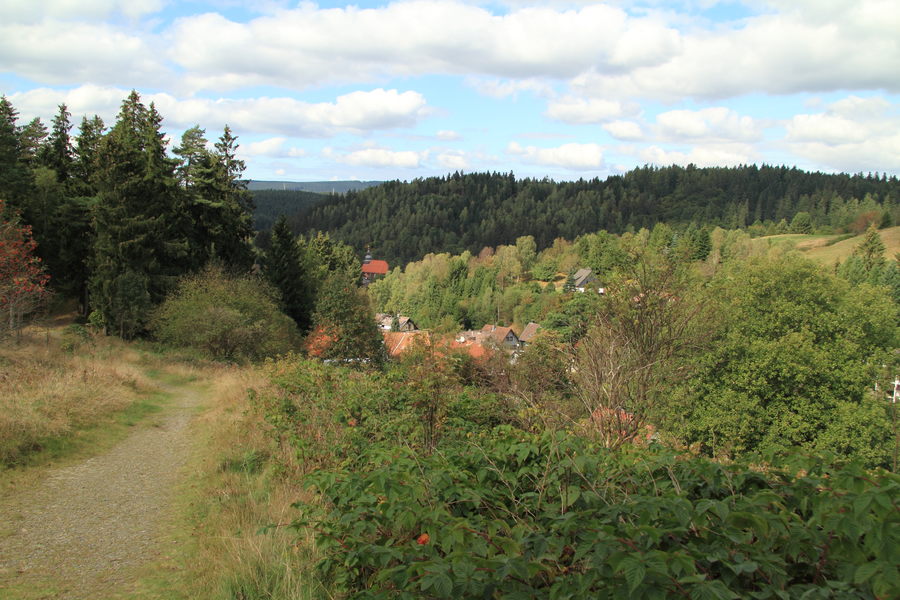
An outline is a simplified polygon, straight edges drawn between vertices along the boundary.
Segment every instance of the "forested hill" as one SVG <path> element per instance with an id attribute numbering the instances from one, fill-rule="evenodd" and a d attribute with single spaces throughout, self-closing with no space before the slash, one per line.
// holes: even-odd
<path id="1" fill-rule="evenodd" d="M 264 190 L 301 191 L 323 194 L 342 194 L 348 191 L 368 188 L 380 184 L 380 181 L 360 181 L 356 180 L 338 181 L 324 181 L 302 182 L 256 180 L 248 180 L 246 188 L 252 192 Z"/>
<path id="2" fill-rule="evenodd" d="M 258 231 L 270 230 L 278 217 L 282 215 L 293 215 L 328 198 L 326 195 L 309 191 L 293 190 L 260 189 L 251 192 L 254 201 L 253 222 L 254 229 Z"/>
<path id="3" fill-rule="evenodd" d="M 799 212 L 809 212 L 813 227 L 845 227 L 848 215 L 855 217 L 862 202 L 880 210 L 879 204 L 900 200 L 900 180 L 894 177 L 812 173 L 788 167 L 685 168 L 674 166 L 665 168 L 645 167 L 603 180 L 596 179 L 571 182 L 515 178 L 513 174 L 485 173 L 461 174 L 403 182 L 396 181 L 326 199 L 294 216 L 290 223 L 295 232 L 327 231 L 334 237 L 359 249 L 370 243 L 379 257 L 394 262 L 407 262 L 431 252 L 477 252 L 485 246 L 513 243 L 518 236 L 533 235 L 540 248 L 550 245 L 557 236 L 569 239 L 602 229 L 618 234 L 630 227 L 652 227 L 656 222 L 743 227 L 758 221 L 790 221 Z"/>

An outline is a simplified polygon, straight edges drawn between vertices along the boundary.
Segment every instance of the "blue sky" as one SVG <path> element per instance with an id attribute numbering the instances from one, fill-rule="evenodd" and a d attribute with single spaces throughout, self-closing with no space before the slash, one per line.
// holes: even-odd
<path id="1" fill-rule="evenodd" d="M 426 0 L 358 3 L 215 0 L 4 0 L 0 5 L 0 89 L 20 112 L 20 123 L 39 116 L 47 123 L 64 101 L 78 123 L 83 115 L 98 114 L 111 124 L 124 96 L 133 88 L 159 108 L 174 146 L 186 128 L 198 123 L 212 140 L 227 123 L 238 134 L 249 178 L 301 181 L 343 179 L 410 179 L 459 171 L 514 171 L 517 175 L 561 179 L 604 177 L 646 164 L 786 164 L 812 170 L 900 174 L 900 4 L 896 0 L 646 1 L 577 2 L 512 0 L 496 2 Z"/>

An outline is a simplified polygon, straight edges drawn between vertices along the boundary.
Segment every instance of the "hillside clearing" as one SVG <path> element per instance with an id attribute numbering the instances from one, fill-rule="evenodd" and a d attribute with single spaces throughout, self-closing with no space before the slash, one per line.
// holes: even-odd
<path id="1" fill-rule="evenodd" d="M 843 234 L 827 235 L 784 234 L 757 238 L 753 241 L 758 244 L 764 244 L 798 250 L 806 257 L 823 265 L 832 266 L 838 261 L 842 262 L 852 254 L 854 250 L 862 241 L 864 234 L 846 238 Z M 900 226 L 878 230 L 886 249 L 886 256 L 892 257 L 900 251 Z"/>

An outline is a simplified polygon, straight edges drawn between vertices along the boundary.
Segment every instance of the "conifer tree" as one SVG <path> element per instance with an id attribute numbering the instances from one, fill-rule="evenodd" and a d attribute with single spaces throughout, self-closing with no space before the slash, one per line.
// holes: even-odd
<path id="1" fill-rule="evenodd" d="M 59 104 L 57 115 L 53 119 L 51 129 L 40 155 L 41 163 L 45 166 L 54 170 L 58 181 L 62 183 L 67 183 L 73 171 L 74 151 L 69 133 L 72 127 L 69 120 L 71 116 L 65 104 Z"/>
<path id="2" fill-rule="evenodd" d="M 90 119 L 83 116 L 75 142 L 74 179 L 74 186 L 80 196 L 93 196 L 96 192 L 96 187 L 94 183 L 94 174 L 96 159 L 100 144 L 104 134 L 105 124 L 99 116 L 96 115 Z"/>
<path id="3" fill-rule="evenodd" d="M 48 135 L 47 128 L 38 116 L 19 130 L 20 143 L 20 159 L 30 168 L 37 166 L 38 158 L 42 151 L 44 143 Z"/>
<path id="4" fill-rule="evenodd" d="M 161 118 L 152 103 L 149 110 L 143 105 L 137 92 L 132 91 L 122 105 L 116 124 L 100 144 L 96 161 L 99 198 L 94 212 L 97 238 L 92 258 L 91 299 L 101 323 L 121 336 L 130 337 L 142 331 L 147 320 L 149 309 L 162 300 L 179 275 L 187 270 L 187 245 L 176 204 L 175 163 L 166 156 L 164 137 L 160 130 Z"/>
<path id="5" fill-rule="evenodd" d="M 313 308 L 313 302 L 310 275 L 304 268 L 304 260 L 296 240 L 288 225 L 285 217 L 281 216 L 272 228 L 271 245 L 266 255 L 265 272 L 268 279 L 281 294 L 281 302 L 284 312 L 294 320 L 300 330 L 305 332 L 310 328 Z"/>
<path id="6" fill-rule="evenodd" d="M 11 214 L 14 210 L 21 209 L 21 205 L 31 191 L 31 174 L 22 160 L 21 151 L 21 142 L 16 124 L 18 113 L 5 96 L 0 96 L 0 195 L 8 201 L 6 208 L 7 214 Z"/>
<path id="7" fill-rule="evenodd" d="M 863 240 L 860 244 L 854 251 L 854 255 L 858 256 L 862 259 L 863 267 L 868 274 L 884 266 L 886 249 L 884 244 L 881 239 L 877 229 L 873 222 L 867 230 Z"/>
<path id="8" fill-rule="evenodd" d="M 236 140 L 226 128 L 227 135 L 216 146 L 217 152 L 209 151 L 203 129 L 196 125 L 182 135 L 181 145 L 173 150 L 181 159 L 177 171 L 179 185 L 184 191 L 185 213 L 191 216 L 191 229 L 189 235 L 192 265 L 197 268 L 213 258 L 232 268 L 245 271 L 252 265 L 253 258 L 249 243 L 252 232 L 251 202 L 244 197 L 248 195 L 240 175 L 244 168 L 243 163 L 235 158 Z"/>

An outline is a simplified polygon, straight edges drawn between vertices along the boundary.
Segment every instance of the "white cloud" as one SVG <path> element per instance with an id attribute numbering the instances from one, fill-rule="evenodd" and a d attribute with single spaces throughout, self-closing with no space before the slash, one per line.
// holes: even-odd
<path id="1" fill-rule="evenodd" d="M 892 0 L 837 0 L 830 2 L 795 1 L 773 3 L 778 10 L 714 28 L 697 25 L 681 36 L 677 49 L 667 60 L 617 73 L 597 65 L 573 79 L 574 88 L 581 93 L 598 97 L 639 96 L 673 99 L 686 96 L 721 98 L 756 92 L 779 94 L 857 89 L 875 89 L 900 90 L 900 46 L 897 42 L 897 33 L 900 29 L 900 4 Z"/>
<path id="2" fill-rule="evenodd" d="M 169 77 L 167 70 L 159 60 L 153 48 L 153 42 L 139 35 L 128 33 L 109 25 L 52 21 L 33 24 L 19 24 L 8 22 L 0 23 L 0 71 L 9 71 L 37 81 L 59 84 L 74 82 L 99 84 L 152 85 Z"/>
<path id="3" fill-rule="evenodd" d="M 712 107 L 699 110 L 675 110 L 659 114 L 656 119 L 659 132 L 664 139 L 679 141 L 684 140 L 727 140 L 754 141 L 760 139 L 762 131 L 760 125 L 748 116 L 742 116 L 733 110 L 725 107 Z"/>
<path id="4" fill-rule="evenodd" d="M 283 148 L 286 138 L 282 137 L 275 137 L 264 140 L 250 143 L 242 147 L 242 154 L 248 156 L 261 156 L 276 157 L 285 155 Z"/>
<path id="5" fill-rule="evenodd" d="M 501 98 L 525 90 L 548 96 L 557 82 L 570 80 L 577 95 L 610 101 L 635 96 L 674 99 L 687 96 L 721 98 L 755 92 L 779 94 L 842 89 L 881 89 L 900 92 L 900 43 L 900 3 L 893 0 L 776 1 L 764 14 L 715 25 L 672 10 L 646 10 L 642 16 L 609 3 L 516 6 L 504 12 L 460 1 L 413 0 L 367 9 L 351 6 L 330 9 L 306 2 L 240 23 L 213 12 L 137 26 L 98 24 L 93 20 L 121 15 L 134 19 L 154 14 L 166 3 L 160 0 L 8 0 L 0 6 L 0 69 L 54 84 L 111 83 L 134 85 L 181 85 L 184 92 L 268 85 L 299 89 L 330 82 L 364 82 L 428 74 L 461 74 L 482 92 Z"/>
<path id="6" fill-rule="evenodd" d="M 354 166 L 374 167 L 383 168 L 387 167 L 408 168 L 418 168 L 427 156 L 428 152 L 404 151 L 396 151 L 379 147 L 371 147 L 343 153 L 337 152 L 330 148 L 325 148 L 322 153 L 324 157 L 346 164 Z"/>
<path id="7" fill-rule="evenodd" d="M 561 99 L 550 102 L 546 114 L 549 118 L 572 124 L 581 124 L 598 123 L 622 117 L 629 114 L 634 114 L 638 109 L 634 106 L 627 106 L 622 102 L 614 100 L 577 98 L 573 97 L 566 97 Z"/>
<path id="8" fill-rule="evenodd" d="M 856 96 L 850 96 L 827 106 L 824 112 L 811 114 L 799 114 L 791 118 L 786 125 L 787 134 L 785 139 L 790 150 L 798 155 L 831 169 L 852 172 L 888 171 L 893 172 L 900 170 L 900 106 L 891 104 L 882 97 L 863 98 Z"/>
<path id="9" fill-rule="evenodd" d="M 371 9 L 350 7 L 325 9 L 309 4 L 241 24 L 212 13 L 180 19 L 171 30 L 171 58 L 189 72 L 187 76 L 196 87 L 211 89 L 258 84 L 288 85 L 300 88 L 322 82 L 370 80 L 377 77 L 441 73 L 490 76 L 511 79 L 511 83 L 486 82 L 482 87 L 494 94 L 508 94 L 523 88 L 521 82 L 530 78 L 569 78 L 596 66 L 617 71 L 664 61 L 676 48 L 677 32 L 656 19 L 630 17 L 623 9 L 597 3 L 574 10 L 557 10 L 550 7 L 527 7 L 496 15 L 487 9 L 453 1 L 413 0 Z"/>
<path id="10" fill-rule="evenodd" d="M 10 101 L 20 113 L 20 121 L 40 117 L 44 120 L 57 113 L 58 104 L 65 103 L 75 123 L 80 122 L 80 117 L 98 115 L 109 125 L 114 119 L 122 102 L 130 92 L 122 89 L 90 85 L 86 85 L 69 91 L 63 91 L 47 88 L 37 88 L 24 92 L 14 93 L 9 96 Z"/>
<path id="11" fill-rule="evenodd" d="M 629 121 L 617 120 L 603 125 L 604 129 L 615 138 L 624 141 L 635 141 L 643 139 L 644 135 L 640 125 L 633 121 Z"/>
<path id="12" fill-rule="evenodd" d="M 440 153 L 436 156 L 437 163 L 443 168 L 453 170 L 465 170 L 469 168 L 470 164 L 469 159 L 466 152 L 455 150 L 448 150 Z"/>
<path id="13" fill-rule="evenodd" d="M 506 149 L 509 154 L 521 157 L 522 161 L 526 163 L 547 166 L 562 167 L 575 170 L 586 170 L 597 169 L 603 166 L 603 155 L 602 148 L 596 144 L 584 144 L 572 143 L 553 148 L 540 148 L 533 146 L 522 146 L 516 142 L 510 142 Z"/>
<path id="14" fill-rule="evenodd" d="M 167 0 L 4 0 L 0 5 L 0 20 L 7 23 L 15 22 L 28 23 L 49 19 L 102 19 L 118 13 L 132 19 L 136 19 L 159 11 L 167 4 Z"/>
<path id="15" fill-rule="evenodd" d="M 327 137 L 340 132 L 359 133 L 413 126 L 427 114 L 427 102 L 419 92 L 376 89 L 369 91 L 359 91 L 340 96 L 334 102 L 308 103 L 285 97 L 276 98 L 222 99 L 215 100 L 195 98 L 181 99 L 166 93 L 142 95 L 144 103 L 154 102 L 165 119 L 165 126 L 189 127 L 197 123 L 207 123 L 218 128 L 227 122 L 232 128 L 242 131 L 273 134 L 294 137 Z M 24 115 L 45 116 L 54 114 L 59 103 L 65 102 L 74 116 L 97 113 L 109 122 L 114 117 L 122 100 L 128 95 L 128 90 L 88 85 L 66 91 L 43 88 L 10 96 L 11 102 Z"/>
<path id="16" fill-rule="evenodd" d="M 689 164 L 693 164 L 699 167 L 734 166 L 753 163 L 755 154 L 751 146 L 745 145 L 727 145 L 723 146 L 713 145 L 698 146 L 693 148 L 688 152 L 666 150 L 658 146 L 654 145 L 640 151 L 640 158 L 646 163 L 662 166 L 675 164 L 685 166 Z"/>
<path id="17" fill-rule="evenodd" d="M 509 80 L 489 79 L 470 77 L 467 81 L 468 85 L 483 95 L 497 99 L 502 99 L 510 97 L 517 97 L 520 92 L 531 92 L 541 96 L 549 97 L 553 95 L 553 88 L 547 83 L 533 78 L 521 80 Z"/>

